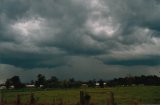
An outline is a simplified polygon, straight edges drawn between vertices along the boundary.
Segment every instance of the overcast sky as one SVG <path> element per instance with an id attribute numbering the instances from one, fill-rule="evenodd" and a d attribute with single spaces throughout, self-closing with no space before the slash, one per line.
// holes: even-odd
<path id="1" fill-rule="evenodd" d="M 152 74 L 159 75 L 160 67 L 160 0 L 0 0 L 0 82 L 3 82 L 14 75 L 19 75 L 23 81 L 30 81 L 31 79 L 35 79 L 38 73 L 43 73 L 48 78 L 53 75 L 61 79 L 67 79 L 72 77 L 78 80 L 99 79 L 110 79 L 130 75 L 147 75 Z"/>

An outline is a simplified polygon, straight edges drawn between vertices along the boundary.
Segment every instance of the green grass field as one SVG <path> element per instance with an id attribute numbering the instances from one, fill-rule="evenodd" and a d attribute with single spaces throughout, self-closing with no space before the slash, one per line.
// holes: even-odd
<path id="1" fill-rule="evenodd" d="M 46 90 L 48 89 L 41 90 L 43 89 L 36 90 L 38 89 L 33 89 L 11 90 L 4 90 L 4 97 L 7 102 L 12 102 L 16 100 L 16 95 L 19 94 L 29 94 L 32 92 L 34 93 L 36 98 L 38 101 L 39 102 L 53 102 L 54 100 L 58 101 L 59 99 L 63 99 L 64 102 L 69 103 L 75 103 L 79 101 L 79 94 L 81 90 L 84 91 L 88 91 L 91 96 L 91 101 L 103 105 L 101 104 L 105 105 L 107 101 L 109 94 L 108 96 L 108 92 L 112 91 L 114 94 L 116 103 L 121 104 L 126 104 L 132 101 L 137 101 L 142 104 L 151 104 L 149 103 L 156 104 L 160 104 L 160 86 L 137 86 L 133 87 L 121 87 L 103 88 L 98 88 L 74 89 L 52 89 Z M 24 102 L 27 102 L 25 101 L 29 100 L 29 96 L 25 96 L 25 95 L 20 99 Z"/>

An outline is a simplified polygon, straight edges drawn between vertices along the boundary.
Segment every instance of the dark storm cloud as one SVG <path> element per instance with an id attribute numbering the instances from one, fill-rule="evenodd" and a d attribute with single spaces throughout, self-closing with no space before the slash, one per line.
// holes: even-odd
<path id="1" fill-rule="evenodd" d="M 54 48 L 54 47 L 65 51 L 69 54 L 68 55 L 61 57 L 64 58 L 67 56 L 74 55 L 89 55 L 87 56 L 100 54 L 105 52 L 105 49 L 95 40 L 86 33 L 85 25 L 87 21 L 88 16 L 90 10 L 83 3 L 83 1 L 77 1 L 75 2 L 71 0 L 67 1 L 47 0 L 49 1 L 41 0 L 30 1 L 20 0 L 15 0 L 13 1 L 2 1 L 1 8 L 1 20 L 3 24 L 1 24 L 2 28 L 1 29 L 1 42 L 7 42 L 11 41 L 12 44 L 16 43 L 18 47 L 22 47 L 17 44 L 21 44 L 32 43 L 31 46 L 36 46 L 42 49 L 45 47 Z M 11 53 L 8 54 L 8 51 L 5 55 L 1 57 L 1 63 L 4 63 L 14 65 L 21 67 L 38 67 L 44 65 L 38 62 L 39 61 L 44 60 L 49 58 L 56 62 L 57 62 L 57 59 L 53 59 L 54 57 L 56 58 L 60 58 L 61 61 L 61 59 L 60 54 L 59 56 L 50 54 L 47 55 L 39 54 L 36 55 L 37 52 L 30 53 L 24 52 L 26 53 L 19 53 L 17 50 L 17 53 L 15 49 L 13 53 L 11 49 Z M 29 24 L 24 22 L 28 22 L 31 18 L 35 22 L 38 18 L 38 21 L 43 22 L 40 26 L 40 30 L 31 32 L 27 37 L 23 35 L 24 33 L 20 33 L 15 31 L 13 28 L 14 25 L 14 28 L 18 27 L 16 23 L 18 23 Z M 49 64 L 45 64 L 46 66 L 44 67 L 53 66 Z M 15 58 L 18 58 L 16 62 L 13 62 Z M 32 56 L 31 59 L 27 57 Z M 23 27 L 21 24 L 20 28 Z M 15 55 L 18 53 L 20 55 Z M 27 47 L 29 46 L 25 46 L 23 47 Z"/>
<path id="2" fill-rule="evenodd" d="M 8 64 L 13 65 L 18 67 L 27 68 L 45 67 L 55 67 L 65 65 L 66 60 L 65 52 L 61 51 L 56 48 L 40 48 L 33 46 L 20 45 L 8 43 L 1 43 L 0 48 L 1 48 L 0 53 L 1 54 L 0 59 L 0 63 L 4 64 Z"/>
<path id="3" fill-rule="evenodd" d="M 46 67 L 49 68 L 54 67 L 61 66 L 65 65 L 65 61 L 63 60 L 67 59 L 61 55 L 62 56 L 57 56 L 59 55 L 55 56 L 42 54 L 39 54 L 35 53 L 37 54 L 31 53 L 33 54 L 25 53 L 16 53 L 21 55 L 17 55 L 9 54 L 12 56 L 10 56 L 7 54 L 1 54 L 2 56 L 0 58 L 1 59 L 0 62 L 4 64 L 8 64 L 13 65 L 18 67 L 27 68 L 32 68 L 41 67 L 39 68 L 43 67 L 42 68 Z"/>
<path id="4" fill-rule="evenodd" d="M 43 49 L 44 47 L 53 48 L 57 48 L 66 50 L 70 52 L 75 52 L 79 53 L 79 47 L 81 47 L 79 43 L 80 37 L 79 35 L 76 35 L 78 32 L 72 30 L 78 30 L 76 29 L 83 27 L 80 25 L 84 24 L 85 20 L 84 17 L 87 15 L 83 15 L 83 11 L 85 12 L 84 8 L 83 10 L 83 5 L 75 4 L 70 1 L 64 1 L 48 0 L 47 2 L 44 0 L 38 0 L 30 2 L 29 1 L 21 0 L 15 0 L 11 1 L 7 0 L 1 2 L 1 26 L 0 30 L 1 36 L 1 43 L 4 42 L 3 45 L 7 45 L 4 43 L 7 42 L 11 41 L 10 45 L 14 44 L 17 40 L 21 42 L 17 44 L 16 47 L 22 47 L 18 44 L 25 44 L 23 41 L 28 40 L 30 41 L 26 43 L 33 43 L 33 48 L 35 43 L 35 45 L 39 46 L 39 49 Z M 20 52 L 14 48 L 1 52 L 1 63 L 9 64 L 21 67 L 29 68 L 32 67 L 45 67 L 56 66 L 58 61 L 59 62 L 63 62 L 63 58 L 64 60 L 66 56 L 54 54 L 51 54 L 51 52 L 47 52 L 49 53 L 44 55 L 42 51 L 40 54 L 36 54 L 39 52 L 34 52 L 28 53 L 28 51 L 24 51 Z M 14 24 L 22 20 L 22 22 L 33 17 L 40 17 L 45 19 L 46 24 L 43 28 L 47 29 L 43 34 L 39 36 L 39 32 L 35 32 L 33 37 L 32 35 L 28 38 L 26 38 L 19 34 L 24 34 L 15 32 L 14 31 L 10 25 L 10 24 Z M 83 46 L 82 49 L 85 49 L 81 52 L 88 53 L 88 49 Z M 54 33 L 54 30 L 55 26 L 56 28 L 61 31 L 58 33 Z M 94 54 L 96 50 L 96 49 L 92 47 L 93 51 Z M 9 46 L 1 46 L 2 48 L 7 47 Z M 27 50 L 33 50 L 29 48 L 28 48 Z M 29 47 L 27 46 L 22 46 L 25 47 Z"/>
<path id="5" fill-rule="evenodd" d="M 108 0 L 107 2 L 109 5 L 111 12 L 110 12 L 116 20 L 122 24 L 123 32 L 124 32 L 128 35 L 130 35 L 129 33 L 133 31 L 131 30 L 135 28 L 133 27 L 142 27 L 152 29 L 158 31 L 160 30 L 159 25 L 160 19 L 159 11 L 160 13 L 160 3 L 158 1 L 154 0 L 150 1 L 140 0 L 131 1 L 127 0 L 118 0 L 120 1 L 112 0 L 114 1 Z"/>
<path id="6" fill-rule="evenodd" d="M 113 59 L 107 61 L 103 61 L 107 64 L 112 65 L 120 65 L 129 66 L 142 65 L 151 66 L 155 66 L 160 65 L 160 56 L 146 56 L 146 57 L 134 59 L 135 58 L 131 59 L 123 60 L 124 59 L 119 60 L 115 60 Z"/>
<path id="7" fill-rule="evenodd" d="M 56 33 L 51 32 L 52 35 L 45 35 L 47 36 L 46 41 L 39 40 L 35 39 L 34 41 L 38 41 L 36 42 L 41 46 L 55 46 L 72 54 L 79 54 L 90 55 L 98 54 L 103 52 L 105 51 L 101 48 L 97 48 L 98 44 L 100 44 L 95 41 L 91 45 L 89 41 L 94 41 L 92 38 L 87 35 L 86 34 L 85 24 L 87 20 L 89 12 L 89 11 L 85 5 L 83 5 L 83 2 L 75 2 L 71 0 L 69 1 L 57 1 L 49 0 L 49 2 L 48 2 L 41 0 L 43 2 L 39 2 L 39 1 L 33 3 L 32 6 L 31 13 L 36 13 L 40 16 L 46 19 L 47 19 L 47 25 L 50 27 L 56 27 L 56 30 L 54 31 L 60 30 L 60 32 L 56 32 Z"/>
<path id="8" fill-rule="evenodd" d="M 10 24 L 12 24 L 17 20 L 21 18 L 25 17 L 25 15 L 28 9 L 28 2 L 27 2 L 23 0 L 11 0 L 13 1 L 7 0 L 0 0 L 0 41 L 3 42 L 13 42 L 13 43 L 17 42 L 15 43 L 19 42 L 19 36 L 17 35 L 16 34 L 12 29 L 10 26 Z"/>
<path id="9" fill-rule="evenodd" d="M 0 63 L 10 67 L 10 66 L 14 66 L 14 70 L 18 67 L 25 69 L 37 69 L 48 68 L 60 70 L 56 68 L 66 68 L 66 73 L 70 69 L 74 72 L 76 72 L 72 70 L 77 68 L 73 65 L 85 65 L 86 69 L 79 66 L 78 72 L 82 71 L 83 68 L 88 73 L 92 68 L 91 63 L 88 72 L 86 66 L 83 62 L 87 61 L 92 62 L 96 61 L 102 63 L 94 63 L 95 66 L 100 67 L 104 70 L 109 67 L 112 72 L 112 66 L 118 66 L 119 70 L 123 70 L 125 66 L 145 66 L 144 69 L 149 66 L 159 66 L 160 36 L 160 2 L 156 0 L 119 0 L 58 0 L 0 0 Z M 98 67 L 97 72 L 94 68 L 94 74 L 98 74 Z M 81 61 L 85 56 L 87 59 Z M 114 68 L 115 71 L 118 68 Z M 78 58 L 78 60 L 74 60 Z"/>
<path id="10" fill-rule="evenodd" d="M 1 3 L 1 8 L 0 6 L 1 11 L 1 15 L 4 13 L 5 14 L 7 18 L 15 20 L 24 16 L 28 10 L 29 8 L 29 2 L 24 0 L 2 0 L 0 1 Z"/>

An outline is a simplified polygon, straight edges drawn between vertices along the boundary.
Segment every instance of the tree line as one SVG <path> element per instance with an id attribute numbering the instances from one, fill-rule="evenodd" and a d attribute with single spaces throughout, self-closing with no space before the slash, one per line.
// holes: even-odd
<path id="1" fill-rule="evenodd" d="M 102 88 L 106 86 L 111 86 L 109 87 L 116 86 L 128 86 L 145 85 L 154 85 L 159 86 L 160 84 L 160 77 L 159 77 L 155 75 L 151 76 L 153 75 L 144 76 L 146 75 L 138 76 L 129 76 L 121 78 L 115 78 L 111 80 L 107 81 L 101 80 L 103 79 L 98 80 L 92 79 L 94 80 L 84 81 L 77 81 L 73 78 L 71 78 L 67 80 L 59 80 L 56 76 L 52 76 L 50 79 L 46 79 L 46 77 L 44 75 L 40 74 L 38 74 L 36 80 L 33 80 L 29 83 L 22 83 L 19 76 L 13 76 L 13 77 L 6 80 L 5 84 L 6 88 L 10 88 L 12 85 L 15 89 L 24 88 L 25 88 L 27 84 L 36 86 L 34 87 L 37 88 L 78 88 L 84 85 L 88 87 L 95 87 L 97 86 Z M 98 86 L 97 84 L 98 82 Z M 104 84 L 105 83 L 107 84 Z"/>
<path id="2" fill-rule="evenodd" d="M 4 84 L 6 87 L 8 89 L 12 87 L 16 88 L 14 89 L 24 88 L 28 85 L 34 85 L 35 88 L 73 88 L 80 87 L 83 82 L 81 81 L 75 81 L 75 79 L 73 78 L 71 78 L 67 80 L 62 80 L 64 81 L 59 80 L 56 76 L 53 76 L 49 79 L 45 79 L 47 78 L 43 75 L 42 74 L 38 74 L 37 77 L 37 79 L 35 80 L 33 80 L 29 83 L 22 83 L 19 76 L 13 76 L 13 77 L 6 80 Z"/>
<path id="3" fill-rule="evenodd" d="M 151 75 L 145 76 L 146 75 L 143 75 L 139 76 L 130 76 L 122 78 L 116 78 L 112 80 L 108 81 L 108 86 L 129 86 L 144 85 L 150 85 L 159 86 L 160 84 L 160 77 L 159 77 L 155 75 Z"/>

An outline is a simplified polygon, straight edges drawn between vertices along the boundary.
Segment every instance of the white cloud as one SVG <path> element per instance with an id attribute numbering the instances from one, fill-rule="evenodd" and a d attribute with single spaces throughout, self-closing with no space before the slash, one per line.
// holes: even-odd
<path id="1" fill-rule="evenodd" d="M 31 32 L 36 31 L 41 31 L 41 26 L 43 26 L 43 22 L 46 21 L 42 18 L 34 19 L 35 18 L 28 20 L 22 20 L 18 21 L 12 25 L 11 26 L 15 31 L 19 31 L 16 33 L 20 33 L 18 34 L 26 36 L 33 35 L 33 33 Z"/>

